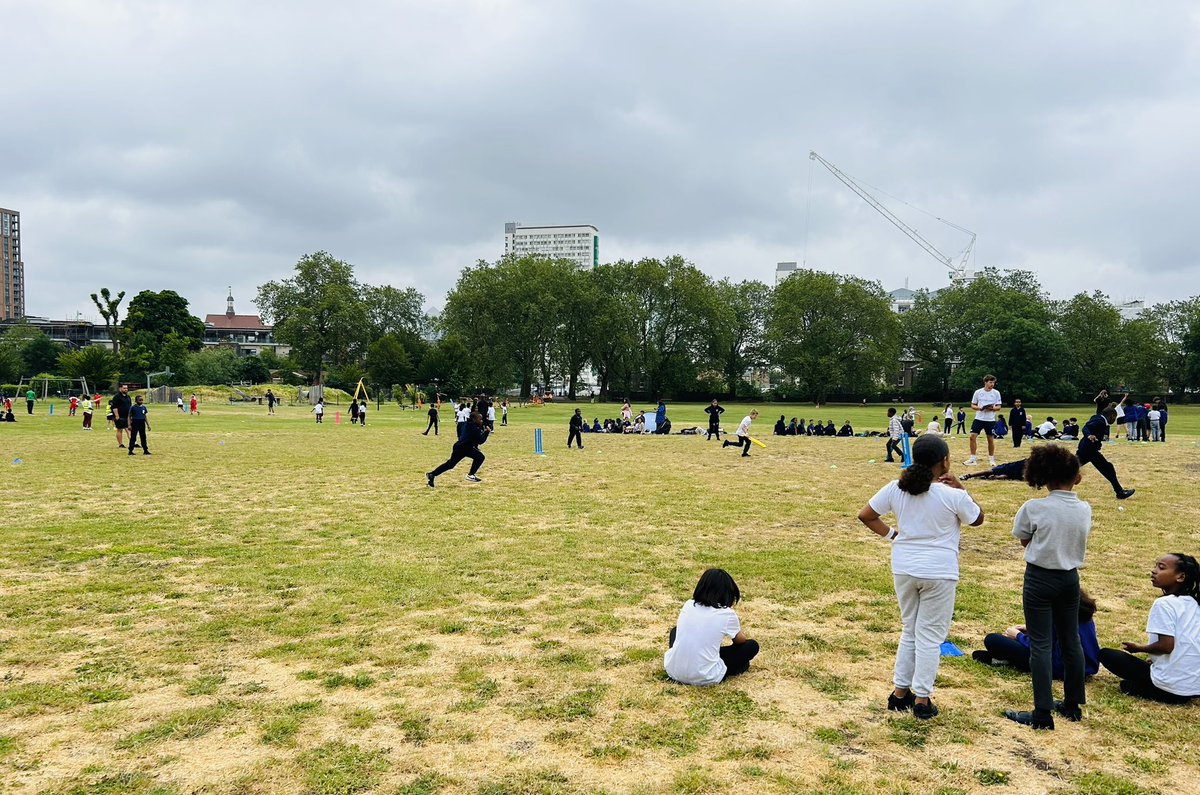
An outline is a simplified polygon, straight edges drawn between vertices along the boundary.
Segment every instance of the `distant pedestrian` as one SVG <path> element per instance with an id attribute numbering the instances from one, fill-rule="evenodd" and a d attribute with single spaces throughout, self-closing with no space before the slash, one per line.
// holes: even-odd
<path id="1" fill-rule="evenodd" d="M 265 396 L 266 398 L 268 409 L 268 415 L 275 415 L 275 406 L 279 399 L 274 395 L 272 390 L 268 389 Z"/>
<path id="2" fill-rule="evenodd" d="M 719 405 L 718 401 L 715 397 L 711 402 L 710 406 L 706 407 L 705 411 L 708 415 L 708 431 L 706 440 L 710 440 L 715 433 L 717 440 L 720 441 L 720 415 L 726 410 Z"/>
<path id="3" fill-rule="evenodd" d="M 195 394 L 192 394 L 190 399 L 189 408 L 189 413 L 195 415 L 199 414 L 198 406 L 198 402 Z"/>
<path id="4" fill-rule="evenodd" d="M 150 455 L 147 444 L 147 433 L 149 429 L 148 414 L 148 407 L 144 405 L 142 396 L 138 394 L 129 414 L 129 430 L 128 455 L 132 457 L 135 446 L 141 446 L 144 455 Z M 136 441 L 140 437 L 140 445 Z"/>
<path id="5" fill-rule="evenodd" d="M 366 421 L 368 407 L 366 399 L 359 401 L 358 410 L 358 414 L 359 424 L 361 427 L 365 427 L 367 420 Z"/>
<path id="6" fill-rule="evenodd" d="M 26 392 L 27 414 L 32 415 L 36 398 L 35 391 L 31 388 Z"/>
<path id="7" fill-rule="evenodd" d="M 428 424 L 426 430 L 422 435 L 428 435 L 430 429 L 432 429 L 436 437 L 438 434 L 439 414 L 438 409 L 436 404 L 431 404 L 427 413 L 428 415 Z"/>
<path id="8" fill-rule="evenodd" d="M 359 409 L 357 399 L 352 399 L 349 408 L 349 412 L 351 423 L 352 425 L 357 424 L 359 415 Z"/>
<path id="9" fill-rule="evenodd" d="M 572 416 L 569 421 L 568 449 L 570 449 L 574 440 L 577 444 L 579 449 L 583 449 L 581 434 L 582 427 L 584 421 L 581 414 L 581 409 L 576 408 Z"/>
<path id="10" fill-rule="evenodd" d="M 1012 431 L 1012 440 L 1014 449 L 1020 447 L 1025 434 L 1026 412 L 1022 405 L 1021 399 L 1017 398 L 1014 402 L 1013 406 L 1010 410 L 1008 424 Z"/>
<path id="11" fill-rule="evenodd" d="M 501 416 L 501 426 L 508 426 L 508 421 L 509 405 L 507 399 L 502 401 L 501 408 L 502 413 Z"/>

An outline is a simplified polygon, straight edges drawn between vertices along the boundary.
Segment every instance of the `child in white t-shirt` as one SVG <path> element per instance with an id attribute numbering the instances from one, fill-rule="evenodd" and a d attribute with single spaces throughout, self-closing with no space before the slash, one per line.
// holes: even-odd
<path id="1" fill-rule="evenodd" d="M 318 402 L 312 407 L 311 411 L 315 416 L 316 423 L 321 424 L 323 419 L 324 408 L 322 399 L 318 399 Z"/>
<path id="2" fill-rule="evenodd" d="M 1123 643 L 1123 650 L 1103 648 L 1100 652 L 1100 661 L 1103 666 L 1121 678 L 1120 689 L 1127 694 L 1165 703 L 1182 704 L 1200 696 L 1200 565 L 1194 557 L 1179 553 L 1163 555 L 1156 562 L 1150 574 L 1153 585 L 1164 593 L 1152 605 L 1146 627 L 1149 642 L 1145 644 Z M 1133 656 L 1134 652 L 1151 655 L 1149 661 Z"/>
<path id="3" fill-rule="evenodd" d="M 888 711 L 909 711 L 919 719 L 933 718 L 939 713 L 931 698 L 940 658 L 940 645 L 946 640 L 953 613 L 957 582 L 961 524 L 982 525 L 984 513 L 950 471 L 949 448 L 941 436 L 923 435 L 911 446 L 911 466 L 904 470 L 899 480 L 891 481 L 876 493 L 858 514 L 859 520 L 875 533 L 892 542 L 891 565 L 902 625 L 893 674 L 894 691 L 888 698 Z M 890 513 L 895 515 L 897 528 L 890 528 L 880 517 Z"/>
<path id="4" fill-rule="evenodd" d="M 751 661 L 759 651 L 758 643 L 745 636 L 733 607 L 740 599 L 740 592 L 732 577 L 723 569 L 708 569 L 703 573 L 690 600 L 685 603 L 679 614 L 676 625 L 669 633 L 669 647 L 664 656 L 664 667 L 667 674 L 674 682 L 693 685 L 712 685 L 747 671 Z M 732 645 L 721 646 L 725 637 L 732 639 Z"/>

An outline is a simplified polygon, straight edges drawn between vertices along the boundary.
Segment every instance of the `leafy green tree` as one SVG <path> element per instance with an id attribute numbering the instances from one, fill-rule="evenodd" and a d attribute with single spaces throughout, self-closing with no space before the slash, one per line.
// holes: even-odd
<path id="1" fill-rule="evenodd" d="M 459 337 L 449 336 L 444 338 L 431 348 L 426 356 L 418 373 L 418 381 L 427 384 L 436 384 L 437 390 L 453 398 L 464 394 L 467 386 L 470 366 L 468 349 Z"/>
<path id="2" fill-rule="evenodd" d="M 589 358 L 598 375 L 601 400 L 608 399 L 613 384 L 621 384 L 627 392 L 633 389 L 632 381 L 637 344 L 637 326 L 633 311 L 634 298 L 631 286 L 634 264 L 628 262 L 600 265 L 586 274 L 595 286 L 596 305 L 594 310 L 593 329 L 589 347 Z"/>
<path id="3" fill-rule="evenodd" d="M 800 393 L 822 403 L 831 391 L 858 393 L 873 392 L 882 386 L 887 375 L 897 369 L 900 350 L 900 323 L 890 307 L 890 300 L 877 283 L 809 270 L 799 270 L 775 288 L 766 323 L 766 338 L 773 352 L 775 360 L 796 383 Z"/>
<path id="4" fill-rule="evenodd" d="M 1047 324 L 1011 313 L 998 311 L 991 328 L 980 335 L 969 340 L 964 352 L 964 363 L 955 373 L 955 381 L 963 390 L 979 388 L 984 374 L 995 374 L 999 380 L 999 388 L 1007 404 L 1019 397 L 1026 401 L 1069 401 L 1079 397 L 1078 391 L 1067 378 L 1067 372 L 1062 363 L 1072 354 L 1059 331 Z"/>
<path id="5" fill-rule="evenodd" d="M 61 354 L 58 360 L 58 365 L 62 373 L 73 378 L 85 378 L 90 389 L 105 390 L 117 379 L 119 372 L 119 356 L 100 345 L 91 345 L 76 351 Z"/>
<path id="6" fill-rule="evenodd" d="M 573 267 L 561 272 L 560 296 L 561 308 L 554 340 L 553 351 L 557 367 L 567 380 L 569 399 L 575 400 L 579 375 L 591 358 L 593 340 L 598 331 L 598 312 L 601 302 L 597 281 L 590 272 Z"/>
<path id="7" fill-rule="evenodd" d="M 353 365 L 365 350 L 369 329 L 368 311 L 360 295 L 361 287 L 354 277 L 352 266 L 323 252 L 303 256 L 297 264 L 292 278 L 260 285 L 256 301 L 265 322 L 274 323 L 274 336 L 281 342 L 291 346 L 292 356 L 302 368 L 314 374 L 320 383 L 325 365 Z"/>
<path id="8" fill-rule="evenodd" d="M 19 379 L 24 371 L 23 360 L 19 349 L 13 345 L 6 344 L 0 338 L 0 383 L 14 383 Z"/>
<path id="9" fill-rule="evenodd" d="M 388 335 L 394 336 L 407 346 L 410 338 L 419 337 L 423 328 L 424 317 L 423 312 L 424 296 L 414 288 L 408 288 L 401 290 L 389 285 L 382 286 L 363 286 L 362 297 L 365 307 L 371 342 Z"/>
<path id="10" fill-rule="evenodd" d="M 936 298 L 927 290 L 920 290 L 915 294 L 912 307 L 900 317 L 902 338 L 903 358 L 916 363 L 918 370 L 914 387 L 924 394 L 935 394 L 944 400 L 949 396 L 951 376 L 954 368 L 961 360 L 962 350 L 955 317 L 945 305 L 949 300 Z"/>
<path id="11" fill-rule="evenodd" d="M 1187 347 L 1187 338 L 1195 316 L 1200 312 L 1200 296 L 1156 305 L 1144 311 L 1138 319 L 1152 326 L 1155 345 L 1147 349 L 1129 347 L 1128 351 L 1136 351 L 1137 356 L 1148 355 L 1158 358 L 1159 383 L 1163 391 L 1181 392 L 1189 382 L 1189 355 Z"/>
<path id="12" fill-rule="evenodd" d="M 96 292 L 89 296 L 98 309 L 100 315 L 104 319 L 109 338 L 113 344 L 113 353 L 120 353 L 120 342 L 117 337 L 116 331 L 119 319 L 119 307 L 126 293 L 121 290 L 114 299 L 108 288 L 102 288 L 97 296 Z"/>
<path id="13" fill-rule="evenodd" d="M 161 370 L 169 368 L 172 372 L 170 383 L 175 384 L 190 384 L 190 375 L 187 369 L 187 364 L 190 351 L 188 341 L 181 337 L 169 332 L 164 339 L 158 354 L 158 365 Z"/>
<path id="14" fill-rule="evenodd" d="M 169 335 L 183 342 L 188 351 L 198 351 L 202 347 L 205 329 L 203 322 L 189 312 L 187 300 L 170 289 L 159 292 L 145 290 L 138 293 L 129 303 L 121 326 L 123 338 L 130 344 L 145 348 L 152 353 L 151 367 L 161 366 L 158 355 Z"/>
<path id="15" fill-rule="evenodd" d="M 747 369 L 765 364 L 764 337 L 765 323 L 771 297 L 771 288 L 760 281 L 744 281 L 734 284 L 728 279 L 723 279 L 715 285 L 717 297 L 711 334 L 714 358 L 721 364 L 729 398 L 736 398 L 739 386 Z"/>
<path id="16" fill-rule="evenodd" d="M 365 364 L 370 381 L 378 387 L 393 384 L 404 384 L 411 376 L 413 371 L 410 360 L 404 346 L 395 335 L 388 334 L 371 343 L 368 349 Z"/>
<path id="17" fill-rule="evenodd" d="M 211 385 L 227 384 L 238 379 L 238 358 L 232 349 L 224 348 L 214 348 L 203 349 L 189 355 L 187 362 L 187 370 L 192 377 L 196 384 Z"/>
<path id="18" fill-rule="evenodd" d="M 1104 294 L 1098 291 L 1090 295 L 1082 292 L 1060 305 L 1056 327 L 1062 335 L 1068 355 L 1058 363 L 1078 392 L 1091 396 L 1103 388 L 1116 387 L 1125 353 L 1120 343 L 1122 320 L 1119 312 Z"/>
<path id="19" fill-rule="evenodd" d="M 248 355 L 237 358 L 237 374 L 241 380 L 256 384 L 261 384 L 271 380 L 270 370 L 258 355 Z"/>

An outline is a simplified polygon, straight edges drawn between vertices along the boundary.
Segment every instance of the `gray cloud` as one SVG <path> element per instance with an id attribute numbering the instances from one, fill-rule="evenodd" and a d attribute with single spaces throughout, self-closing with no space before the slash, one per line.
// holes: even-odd
<path id="1" fill-rule="evenodd" d="M 444 3 L 146 2 L 0 4 L 11 36 L 0 60 L 9 75 L 0 143 L 9 154 L 0 204 L 22 211 L 30 313 L 53 316 L 93 315 L 86 295 L 99 287 L 178 290 L 198 314 L 222 310 L 226 284 L 247 312 L 258 283 L 287 276 L 298 256 L 321 248 L 353 263 L 365 281 L 418 287 L 438 306 L 464 265 L 500 254 L 503 222 L 593 223 L 601 229 L 602 259 L 683 254 L 715 277 L 771 279 L 779 258 L 911 286 L 941 286 L 944 270 L 806 156 L 814 148 L 856 177 L 979 233 L 977 265 L 1030 268 L 1056 296 L 1100 288 L 1119 298 L 1163 299 L 1200 293 L 1200 268 L 1190 236 L 1190 196 L 1200 174 L 1197 19 L 1189 4 L 993 3 L 448 2 Z M 951 254 L 965 237 L 896 202 L 893 206 Z"/>

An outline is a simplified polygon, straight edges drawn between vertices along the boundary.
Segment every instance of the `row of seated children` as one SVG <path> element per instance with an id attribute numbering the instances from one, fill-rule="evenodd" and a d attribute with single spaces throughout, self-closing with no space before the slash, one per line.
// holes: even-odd
<path id="1" fill-rule="evenodd" d="M 781 415 L 774 427 L 774 435 L 781 436 L 829 436 L 850 437 L 856 435 L 848 419 L 840 429 L 836 429 L 832 420 L 827 420 L 824 425 L 819 421 L 810 419 L 806 425 L 804 419 L 793 417 L 789 423 L 785 423 L 785 415 Z"/>

